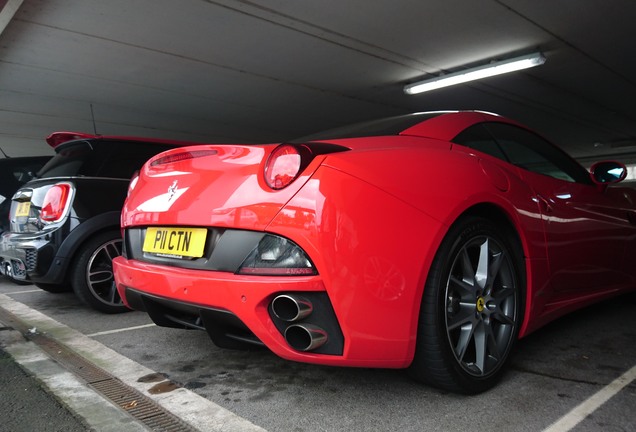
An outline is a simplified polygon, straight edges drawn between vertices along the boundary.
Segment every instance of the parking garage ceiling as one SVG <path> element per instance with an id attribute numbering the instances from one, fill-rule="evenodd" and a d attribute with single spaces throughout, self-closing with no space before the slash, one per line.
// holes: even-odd
<path id="1" fill-rule="evenodd" d="M 636 2 L 630 0 L 322 0 L 318 1 L 286 0 L 0 0 L 0 148 L 12 156 L 52 153 L 42 139 L 52 131 L 69 130 L 102 134 L 148 136 L 211 142 L 275 142 L 362 120 L 417 111 L 449 109 L 479 109 L 506 115 L 531 126 L 582 160 L 610 157 L 636 162 L 636 58 L 632 55 L 636 33 Z M 455 72 L 469 66 L 537 51 L 544 53 L 547 63 L 535 68 L 418 95 L 405 95 L 403 86 L 418 79 Z"/>

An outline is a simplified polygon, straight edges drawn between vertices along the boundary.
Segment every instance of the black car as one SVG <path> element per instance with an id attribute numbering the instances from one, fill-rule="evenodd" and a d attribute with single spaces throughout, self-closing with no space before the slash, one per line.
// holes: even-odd
<path id="1" fill-rule="evenodd" d="M 112 259 L 121 253 L 120 213 L 126 196 L 130 179 L 146 160 L 158 153 L 177 146 L 194 143 L 125 137 L 98 136 L 78 133 L 58 132 L 48 137 L 47 141 L 57 152 L 40 171 L 38 177 L 23 185 L 13 194 L 10 212 L 10 230 L 3 232 L 0 242 L 0 272 L 15 281 L 32 282 L 38 287 L 49 292 L 60 292 L 72 289 L 78 298 L 93 308 L 108 313 L 127 311 L 116 291 L 113 278 Z"/>
<path id="2" fill-rule="evenodd" d="M 6 157 L 0 160 L 0 234 L 9 228 L 9 214 L 11 198 L 16 190 L 21 186 L 35 177 L 35 175 L 52 156 L 33 156 L 31 157 Z"/>

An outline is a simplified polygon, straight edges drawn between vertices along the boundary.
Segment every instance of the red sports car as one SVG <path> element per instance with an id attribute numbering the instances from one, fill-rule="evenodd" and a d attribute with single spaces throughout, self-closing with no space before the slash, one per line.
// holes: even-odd
<path id="1" fill-rule="evenodd" d="M 124 252 L 114 262 L 117 289 L 127 306 L 147 312 L 159 326 L 205 329 L 218 346 L 239 348 L 250 344 L 263 345 L 285 359 L 327 365 L 393 368 L 407 368 L 414 378 L 451 391 L 476 394 L 496 384 L 516 340 L 559 316 L 585 305 L 636 289 L 636 194 L 630 189 L 610 186 L 626 177 L 626 166 L 613 161 L 596 163 L 589 172 L 547 140 L 514 121 L 487 112 L 422 112 L 355 125 L 279 145 L 202 145 L 169 150 L 150 159 L 132 182 L 122 214 Z"/>

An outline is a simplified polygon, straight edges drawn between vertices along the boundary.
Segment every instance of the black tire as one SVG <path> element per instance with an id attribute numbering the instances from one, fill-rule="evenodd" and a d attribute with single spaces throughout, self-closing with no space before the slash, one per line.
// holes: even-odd
<path id="1" fill-rule="evenodd" d="M 122 242 L 120 231 L 107 231 L 95 235 L 86 242 L 78 252 L 77 257 L 71 270 L 71 283 L 74 293 L 81 301 L 95 309 L 107 313 L 119 313 L 129 311 L 122 301 L 116 289 L 113 272 L 112 260 L 121 254 Z"/>
<path id="2" fill-rule="evenodd" d="M 522 320 L 523 300 L 525 289 L 525 269 L 521 247 L 515 235 L 510 230 L 481 217 L 466 216 L 460 219 L 452 226 L 442 243 L 435 257 L 425 286 L 420 313 L 415 357 L 409 369 L 410 376 L 441 389 L 464 394 L 476 394 L 492 388 L 501 377 L 510 354 L 516 341 Z"/>
<path id="3" fill-rule="evenodd" d="M 52 293 L 56 293 L 54 294 L 72 291 L 72 287 L 70 285 L 66 284 L 59 284 L 39 283 L 34 283 L 35 286 L 47 292 Z"/>

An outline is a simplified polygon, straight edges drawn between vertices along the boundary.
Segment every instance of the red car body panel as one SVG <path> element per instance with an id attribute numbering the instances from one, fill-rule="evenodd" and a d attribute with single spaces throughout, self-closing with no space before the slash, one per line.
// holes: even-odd
<path id="1" fill-rule="evenodd" d="M 519 335 L 523 336 L 564 313 L 602 298 L 634 289 L 635 228 L 624 215 L 635 210 L 636 197 L 624 189 L 608 192 L 599 186 L 568 183 L 521 169 L 497 158 L 451 142 L 456 135 L 470 125 L 487 120 L 517 125 L 512 121 L 476 111 L 437 116 L 392 136 L 339 139 L 330 142 L 350 150 L 318 155 L 288 187 L 276 191 L 267 186 L 263 177 L 264 166 L 275 145 L 207 145 L 190 148 L 217 154 L 161 165 L 152 162 L 182 152 L 185 148 L 165 152 L 145 164 L 122 212 L 122 229 L 152 226 L 220 227 L 272 233 L 292 240 L 309 256 L 319 274 L 312 276 L 257 276 L 218 271 L 194 270 L 118 257 L 114 263 L 116 281 L 123 300 L 129 287 L 159 298 L 229 311 L 241 320 L 264 345 L 283 358 L 320 364 L 395 368 L 408 367 L 414 356 L 421 296 L 433 259 L 451 224 L 472 208 L 504 214 L 519 236 L 525 261 L 527 287 L 524 316 Z M 324 355 L 292 349 L 272 321 L 267 309 L 277 293 L 286 292 L 326 292 L 345 339 L 342 355 Z M 599 260 L 598 250 L 608 251 Z"/>

